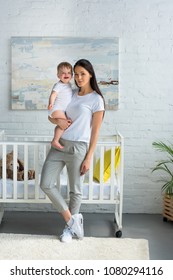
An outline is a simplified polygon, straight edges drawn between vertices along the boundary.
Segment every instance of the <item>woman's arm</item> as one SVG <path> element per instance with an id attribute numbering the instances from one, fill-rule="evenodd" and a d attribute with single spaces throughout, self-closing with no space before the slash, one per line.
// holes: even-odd
<path id="1" fill-rule="evenodd" d="M 71 125 L 72 121 L 69 119 L 54 118 L 51 118 L 49 115 L 48 117 L 49 121 L 54 124 L 58 125 L 61 129 L 65 130 L 66 129 Z"/>
<path id="2" fill-rule="evenodd" d="M 91 158 L 95 149 L 97 142 L 100 128 L 102 123 L 104 111 L 98 111 L 93 114 L 92 121 L 92 127 L 90 141 L 88 151 L 84 160 L 81 166 L 81 175 L 85 174 L 89 169 L 90 165 Z"/>

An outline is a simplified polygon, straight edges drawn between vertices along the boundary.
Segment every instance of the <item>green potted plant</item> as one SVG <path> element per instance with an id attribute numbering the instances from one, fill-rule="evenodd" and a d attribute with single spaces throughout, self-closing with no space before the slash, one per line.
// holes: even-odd
<path id="1" fill-rule="evenodd" d="M 163 142 L 159 141 L 160 142 L 153 142 L 152 144 L 154 148 L 160 152 L 164 152 L 166 156 L 164 160 L 159 161 L 156 166 L 152 169 L 152 172 L 157 171 L 161 171 L 161 173 L 166 175 L 159 180 L 164 182 L 161 189 L 163 194 L 163 220 L 165 221 L 169 220 L 173 221 L 173 145 L 168 145 Z"/>

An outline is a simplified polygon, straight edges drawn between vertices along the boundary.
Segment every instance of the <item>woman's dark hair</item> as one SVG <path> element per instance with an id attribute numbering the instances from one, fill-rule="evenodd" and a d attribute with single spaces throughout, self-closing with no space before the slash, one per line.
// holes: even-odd
<path id="1" fill-rule="evenodd" d="M 90 82 L 92 89 L 96 91 L 103 99 L 104 103 L 104 107 L 105 105 L 105 101 L 103 96 L 100 90 L 97 82 L 96 77 L 93 66 L 92 65 L 88 60 L 84 59 L 81 59 L 77 61 L 74 66 L 73 69 L 75 72 L 75 68 L 78 66 L 82 67 L 89 72 L 92 77 L 91 76 Z M 76 84 L 78 87 L 77 83 Z"/>

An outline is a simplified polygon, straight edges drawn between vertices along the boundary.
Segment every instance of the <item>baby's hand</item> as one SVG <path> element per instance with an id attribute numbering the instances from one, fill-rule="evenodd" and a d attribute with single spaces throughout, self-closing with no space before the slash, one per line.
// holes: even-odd
<path id="1" fill-rule="evenodd" d="M 53 104 L 49 104 L 48 106 L 48 110 L 51 110 L 53 106 L 51 105 Z"/>

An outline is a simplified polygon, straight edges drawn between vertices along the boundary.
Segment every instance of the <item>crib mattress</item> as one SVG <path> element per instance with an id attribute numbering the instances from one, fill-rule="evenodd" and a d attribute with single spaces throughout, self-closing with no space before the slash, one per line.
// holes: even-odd
<path id="1" fill-rule="evenodd" d="M 92 194 L 92 199 L 98 200 L 100 197 L 101 190 L 100 185 L 101 184 L 93 181 L 92 185 L 92 189 L 91 191 L 91 187 L 87 181 L 85 180 L 82 185 L 82 198 L 86 200 L 90 199 L 89 198 L 89 192 L 91 196 Z M 13 180 L 7 178 L 6 183 L 6 199 L 13 199 L 14 197 L 14 187 Z M 102 199 L 107 200 L 109 200 L 111 195 L 111 186 L 110 181 L 108 181 L 102 185 Z M 62 175 L 61 176 L 60 180 L 61 184 L 60 191 L 63 197 L 66 199 L 68 198 L 68 193 L 67 180 L 66 176 Z M 27 199 L 35 199 L 35 180 L 28 180 L 27 191 Z M 17 192 L 16 190 L 17 196 L 16 194 L 17 199 L 24 199 L 25 187 L 24 181 L 17 181 Z M 3 188 L 2 179 L 0 179 L 0 200 L 2 200 L 3 196 Z M 117 181 L 114 185 L 114 198 L 116 198 L 118 191 Z M 45 195 L 43 191 L 39 188 L 39 199 L 45 199 Z"/>

